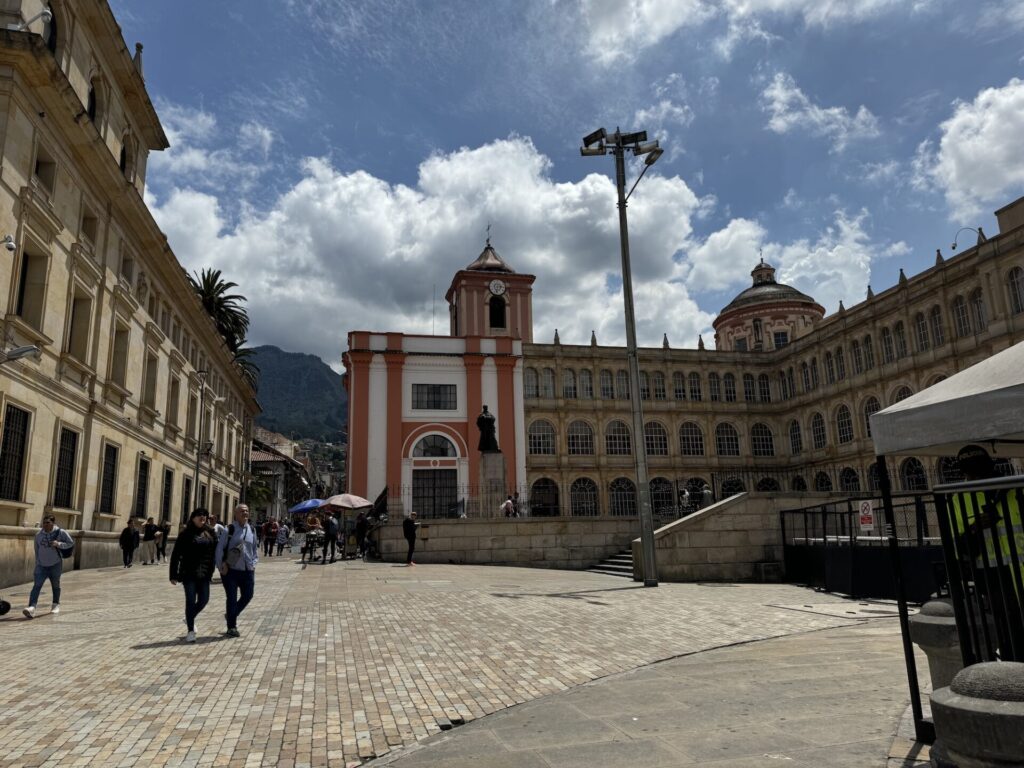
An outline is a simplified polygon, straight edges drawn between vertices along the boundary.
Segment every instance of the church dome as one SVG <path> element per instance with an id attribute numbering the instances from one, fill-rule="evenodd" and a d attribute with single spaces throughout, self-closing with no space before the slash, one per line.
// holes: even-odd
<path id="1" fill-rule="evenodd" d="M 775 268 L 762 260 L 752 272 L 753 285 L 740 293 L 721 311 L 720 317 L 739 309 L 745 309 L 757 306 L 775 304 L 804 304 L 811 308 L 817 308 L 823 315 L 823 310 L 813 298 L 790 286 L 776 282 L 775 277 Z"/>

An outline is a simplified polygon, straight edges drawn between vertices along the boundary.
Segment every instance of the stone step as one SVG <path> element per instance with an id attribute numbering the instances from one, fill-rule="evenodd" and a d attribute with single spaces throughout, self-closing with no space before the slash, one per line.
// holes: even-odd
<path id="1" fill-rule="evenodd" d="M 588 568 L 589 572 L 632 578 L 633 574 L 633 563 L 632 550 L 630 549 L 618 553 L 609 557 L 597 564 Z"/>
<path id="2" fill-rule="evenodd" d="M 625 578 L 633 578 L 633 573 L 632 568 L 619 570 L 615 570 L 599 566 L 593 566 L 587 570 L 588 572 Z"/>

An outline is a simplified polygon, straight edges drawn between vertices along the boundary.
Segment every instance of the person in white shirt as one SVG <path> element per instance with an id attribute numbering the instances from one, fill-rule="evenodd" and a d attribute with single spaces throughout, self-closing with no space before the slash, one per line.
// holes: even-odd
<path id="1" fill-rule="evenodd" d="M 221 575 L 224 588 L 226 592 L 226 609 L 227 635 L 231 637 L 241 637 L 237 627 L 237 618 L 253 598 L 255 569 L 259 559 L 257 534 L 249 522 L 249 507 L 241 503 L 234 509 L 234 522 L 229 525 L 220 536 L 216 551 L 215 564 Z"/>

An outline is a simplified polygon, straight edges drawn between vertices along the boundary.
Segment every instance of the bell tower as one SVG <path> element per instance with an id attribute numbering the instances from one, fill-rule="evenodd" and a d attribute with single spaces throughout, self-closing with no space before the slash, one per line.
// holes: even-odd
<path id="1" fill-rule="evenodd" d="M 445 297 L 449 305 L 451 336 L 506 337 L 532 343 L 532 285 L 536 276 L 516 273 L 496 252 L 488 237 L 484 249 L 475 261 L 456 273 Z"/>

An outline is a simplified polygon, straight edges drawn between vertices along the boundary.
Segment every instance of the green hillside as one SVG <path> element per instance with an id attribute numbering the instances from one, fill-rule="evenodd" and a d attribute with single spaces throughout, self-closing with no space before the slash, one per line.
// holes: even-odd
<path id="1" fill-rule="evenodd" d="M 315 355 L 288 352 L 274 346 L 262 346 L 253 348 L 253 361 L 260 369 L 258 397 L 264 412 L 257 418 L 257 424 L 267 429 L 295 438 L 309 438 L 335 442 L 346 429 L 347 409 L 347 395 L 342 384 L 342 377 Z"/>

